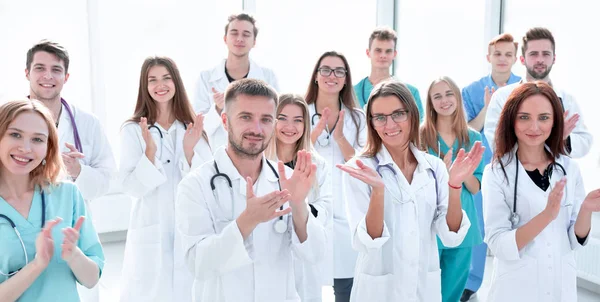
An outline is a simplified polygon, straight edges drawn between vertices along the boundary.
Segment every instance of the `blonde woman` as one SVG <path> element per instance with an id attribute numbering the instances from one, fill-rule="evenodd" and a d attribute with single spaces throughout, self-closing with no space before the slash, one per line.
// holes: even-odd
<path id="1" fill-rule="evenodd" d="M 331 171 L 325 160 L 315 152 L 311 142 L 311 130 L 308 106 L 301 95 L 285 94 L 280 96 L 276 113 L 275 136 L 271 141 L 266 151 L 267 158 L 274 161 L 281 160 L 293 170 L 297 159 L 297 155 L 300 150 L 309 150 L 313 161 L 317 166 L 317 179 L 308 197 L 308 201 L 312 214 L 323 223 L 327 231 L 327 251 L 325 259 L 321 263 L 315 264 L 306 263 L 295 257 L 295 278 L 297 290 L 302 301 L 318 302 L 322 300 L 322 286 L 331 282 L 324 278 L 323 272 L 325 268 L 332 265 L 333 257 L 333 246 L 332 237 L 333 233 L 332 192 L 330 183 Z"/>

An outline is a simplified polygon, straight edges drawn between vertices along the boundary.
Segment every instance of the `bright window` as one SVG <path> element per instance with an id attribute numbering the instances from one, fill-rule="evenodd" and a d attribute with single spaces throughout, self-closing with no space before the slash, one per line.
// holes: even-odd
<path id="1" fill-rule="evenodd" d="M 314 65 L 319 57 L 326 51 L 335 50 L 344 54 L 348 58 L 354 84 L 370 73 L 370 64 L 365 52 L 368 47 L 368 41 L 370 33 L 376 26 L 376 1 L 365 0 L 355 1 L 333 0 L 328 1 L 308 0 L 296 1 L 256 0 L 256 18 L 260 30 L 255 49 L 252 53 L 252 57 L 265 66 L 273 69 L 278 77 L 281 93 L 298 93 L 302 95 L 306 92 Z"/>

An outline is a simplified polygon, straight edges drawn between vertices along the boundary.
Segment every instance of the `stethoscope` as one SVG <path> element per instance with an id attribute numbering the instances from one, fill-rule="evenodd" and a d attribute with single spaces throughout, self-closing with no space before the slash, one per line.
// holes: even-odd
<path id="1" fill-rule="evenodd" d="M 214 182 L 217 177 L 222 177 L 226 180 L 229 187 L 230 194 L 232 207 L 231 210 L 231 214 L 232 220 L 234 217 L 234 206 L 233 189 L 231 180 L 227 174 L 220 172 L 217 164 L 215 160 L 214 166 L 216 174 L 211 177 L 210 184 L 215 200 L 218 200 L 216 192 L 215 194 L 216 187 Z M 281 215 L 274 224 L 274 229 L 276 233 L 282 234 L 287 231 L 287 223 L 283 221 L 283 217 Z M 279 190 L 281 191 L 281 187 L 279 179 L 279 176 L 277 172 L 270 162 L 267 160 L 265 161 L 277 179 L 278 183 Z M 283 210 L 283 206 L 281 206 L 279 210 Z"/>
<path id="2" fill-rule="evenodd" d="M 331 134 L 335 129 L 339 120 L 339 114 L 338 112 L 338 116 L 331 130 L 329 130 L 328 123 L 325 124 L 327 134 L 325 137 L 325 141 L 323 144 L 320 133 L 317 139 L 317 143 L 322 147 L 324 147 L 328 146 L 330 142 L 330 138 Z M 311 124 L 313 127 L 316 125 L 315 121 L 315 117 L 321 118 L 322 114 L 318 113 L 317 108 L 317 104 L 316 99 L 314 103 L 315 112 L 311 117 Z M 342 100 L 340 96 L 339 101 L 339 110 L 341 113 L 342 107 Z M 318 124 L 318 119 L 317 122 Z"/>
<path id="3" fill-rule="evenodd" d="M 160 137 L 160 143 L 161 147 L 160 149 L 160 153 L 158 156 L 158 158 L 162 160 L 163 149 L 164 145 L 163 138 L 164 137 L 162 131 L 155 125 L 152 125 L 148 126 L 149 131 L 150 130 L 153 128 L 157 130 Z M 167 159 L 167 160 L 163 162 L 163 164 L 167 164 L 171 162 L 170 159 Z M 187 130 L 187 125 L 184 123 L 183 122 L 184 129 Z"/>
<path id="4" fill-rule="evenodd" d="M 25 255 L 25 264 L 26 266 L 29 262 L 27 251 L 25 247 L 24 242 L 22 238 L 20 233 L 16 227 L 16 224 L 7 216 L 3 214 L 0 214 L 0 218 L 2 218 L 9 222 L 10 226 L 12 227 L 16 234 L 20 242 L 22 248 Z M 43 228 L 45 223 L 45 212 L 46 208 L 45 195 L 43 191 L 43 189 L 40 193 L 41 195 L 42 203 L 41 224 L 41 228 Z M 13 272 L 5 273 L 1 271 L 0 270 L 0 275 L 7 276 L 5 277 L 10 277 L 14 275 L 20 271 L 22 269 L 20 269 Z"/>
<path id="5" fill-rule="evenodd" d="M 514 187 L 513 206 L 513 210 L 510 218 L 513 229 L 517 226 L 520 221 L 520 217 L 517 213 L 517 194 L 518 180 L 519 164 L 518 155 L 519 154 L 515 153 L 516 165 L 515 180 Z M 554 162 L 553 166 L 557 166 L 558 165 L 562 171 L 565 177 L 567 175 L 566 171 L 562 165 L 560 163 Z M 565 207 L 570 206 L 572 205 L 570 204 L 566 204 Z"/>
<path id="6" fill-rule="evenodd" d="M 400 184 L 400 181 L 399 181 L 397 172 L 396 172 L 391 163 L 389 163 L 384 165 L 380 165 L 379 159 L 375 156 L 373 158 L 376 164 L 376 171 L 382 178 L 383 179 L 384 177 L 382 171 L 384 168 L 390 171 L 391 171 L 395 178 L 395 183 L 397 183 L 401 188 Z M 404 200 L 403 195 L 400 191 L 400 195 L 399 197 L 397 193 L 390 189 L 390 187 L 386 186 L 386 187 L 402 205 L 403 204 L 411 201 L 410 198 L 408 200 Z M 437 199 L 438 193 L 438 187 L 437 178 L 435 173 L 432 168 L 431 170 L 432 174 L 433 178 L 434 178 L 436 197 Z"/>
<path id="7" fill-rule="evenodd" d="M 73 130 L 73 134 L 75 146 L 77 150 L 81 153 L 83 153 L 82 145 L 80 137 L 73 113 L 68 103 L 62 97 L 61 99 L 61 104 L 63 105 L 66 110 L 70 120 Z M 56 124 L 57 129 L 58 128 L 58 124 Z M 30 96 L 27 97 L 30 98 Z"/>

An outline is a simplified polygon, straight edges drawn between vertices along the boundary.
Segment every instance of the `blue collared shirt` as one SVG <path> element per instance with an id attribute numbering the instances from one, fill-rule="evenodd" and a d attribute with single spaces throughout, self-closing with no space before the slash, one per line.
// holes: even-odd
<path id="1" fill-rule="evenodd" d="M 462 97 L 467 120 L 469 122 L 475 118 L 476 118 L 484 106 L 484 95 L 486 86 L 490 88 L 498 89 L 498 87 L 492 78 L 491 74 L 483 77 L 467 86 L 462 89 Z M 482 137 L 482 142 L 486 149 L 482 160 L 485 166 L 491 161 L 493 153 L 484 134 L 484 129 L 482 128 L 480 132 Z M 507 82 L 507 85 L 521 81 L 521 77 L 514 75 L 512 72 Z"/>

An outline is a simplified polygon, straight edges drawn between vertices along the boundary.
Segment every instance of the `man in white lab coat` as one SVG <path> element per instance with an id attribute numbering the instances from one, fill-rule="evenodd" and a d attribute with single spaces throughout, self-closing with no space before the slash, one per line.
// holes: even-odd
<path id="1" fill-rule="evenodd" d="M 196 84 L 196 91 L 193 104 L 196 113 L 202 112 L 205 117 L 204 125 L 213 150 L 217 150 L 221 146 L 227 144 L 227 134 L 220 121 L 224 103 L 224 91 L 231 82 L 244 78 L 248 78 L 264 80 L 277 91 L 279 90 L 277 79 L 274 73 L 271 69 L 261 67 L 249 58 L 250 50 L 255 47 L 258 29 L 255 25 L 255 20 L 252 16 L 245 13 L 231 15 L 225 28 L 224 41 L 228 49 L 228 56 L 213 68 L 202 72 Z"/>
<path id="2" fill-rule="evenodd" d="M 116 168 L 113 154 L 106 135 L 98 119 L 93 115 L 78 108 L 61 98 L 61 93 L 63 86 L 68 80 L 69 55 L 65 48 L 54 42 L 44 40 L 30 48 L 27 54 L 25 74 L 30 84 L 30 98 L 39 100 L 49 108 L 54 118 L 58 132 L 63 161 L 68 175 L 77 186 L 85 200 L 89 202 L 107 193 L 110 180 Z M 83 300 L 92 302 L 99 300 L 98 284 L 94 289 L 90 290 L 79 287 Z"/>
<path id="3" fill-rule="evenodd" d="M 543 81 L 551 85 L 561 100 L 562 105 L 565 112 L 565 124 L 563 137 L 566 141 L 567 152 L 571 158 L 580 158 L 585 156 L 590 150 L 592 143 L 592 136 L 585 126 L 581 110 L 573 96 L 559 88 L 550 81 L 550 72 L 555 61 L 555 41 L 551 32 L 545 28 L 538 27 L 529 29 L 523 38 L 521 62 L 526 68 L 526 77 L 519 82 L 500 88 L 493 94 L 485 117 L 484 132 L 492 152 L 496 151 L 494 138 L 496 129 L 503 107 L 512 91 L 524 82 Z"/>
<path id="4" fill-rule="evenodd" d="M 232 83 L 225 92 L 225 103 L 222 122 L 228 133 L 228 145 L 216 151 L 214 161 L 206 163 L 186 176 L 179 185 L 176 206 L 176 218 L 178 230 L 182 236 L 186 261 L 195 278 L 194 285 L 194 301 L 233 301 L 237 302 L 300 301 L 294 282 L 293 253 L 299 258 L 314 263 L 325 254 L 325 227 L 310 212 L 306 199 L 316 175 L 316 165 L 311 163 L 309 153 L 300 150 L 294 171 L 279 162 L 277 166 L 266 159 L 263 153 L 274 133 L 275 113 L 277 96 L 275 91 L 263 81 L 252 79 L 244 79 Z"/>

